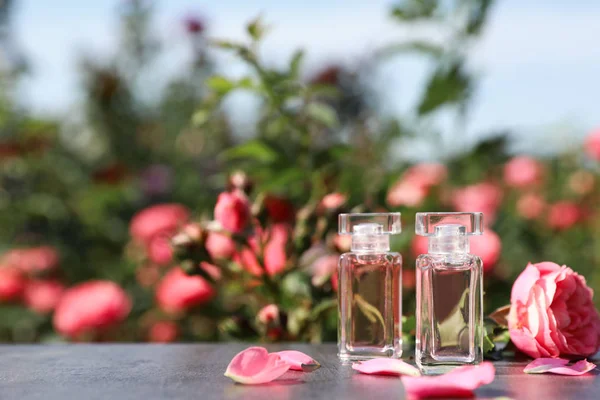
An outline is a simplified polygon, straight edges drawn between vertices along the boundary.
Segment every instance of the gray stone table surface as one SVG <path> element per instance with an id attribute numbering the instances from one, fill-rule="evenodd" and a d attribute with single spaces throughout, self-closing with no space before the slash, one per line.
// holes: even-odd
<path id="1" fill-rule="evenodd" d="M 361 375 L 354 372 L 349 365 L 342 365 L 337 361 L 335 345 L 280 344 L 266 346 L 272 351 L 295 349 L 305 352 L 322 363 L 322 368 L 312 373 L 289 372 L 274 383 L 255 386 L 238 385 L 222 375 L 233 355 L 250 345 L 243 343 L 219 344 L 174 344 L 160 345 L 140 344 L 0 345 L 0 399 L 48 399 L 145 399 L 266 399 L 270 400 L 283 399 L 398 399 L 406 398 L 400 378 Z M 508 397 L 514 399 L 600 399 L 600 378 L 594 370 L 589 376 L 573 377 L 550 375 L 526 375 L 522 371 L 527 360 L 495 362 L 497 374 L 494 382 L 475 391 L 479 398 Z"/>

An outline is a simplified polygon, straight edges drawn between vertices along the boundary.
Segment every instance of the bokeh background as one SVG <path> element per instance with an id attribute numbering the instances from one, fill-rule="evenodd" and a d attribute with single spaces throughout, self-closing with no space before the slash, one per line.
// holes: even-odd
<path id="1" fill-rule="evenodd" d="M 582 0 L 574 2 L 463 0 L 337 1 L 169 1 L 131 0 L 83 2 L 59 0 L 46 4 L 32 0 L 1 0 L 0 13 L 0 342 L 96 341 L 176 341 L 261 340 L 328 341 L 336 339 L 336 262 L 350 244 L 336 235 L 338 213 L 349 211 L 402 211 L 404 231 L 392 244 L 404 257 L 403 281 L 406 335 L 410 335 L 414 305 L 414 258 L 426 250 L 426 243 L 413 235 L 416 211 L 484 211 L 487 233 L 472 240 L 472 252 L 482 257 L 485 265 L 485 307 L 488 312 L 509 302 L 511 283 L 529 262 L 550 261 L 568 265 L 585 277 L 592 288 L 600 289 L 600 217 L 598 213 L 600 166 L 599 67 L 600 3 Z"/>

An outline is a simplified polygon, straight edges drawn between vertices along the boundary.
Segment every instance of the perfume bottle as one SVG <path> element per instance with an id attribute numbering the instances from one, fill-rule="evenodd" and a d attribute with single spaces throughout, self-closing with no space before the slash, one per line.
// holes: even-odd
<path id="1" fill-rule="evenodd" d="M 483 234 L 482 213 L 416 213 L 416 234 L 428 237 L 428 254 L 420 255 L 416 262 L 416 341 L 415 356 L 417 365 L 424 374 L 439 374 L 444 373 L 459 365 L 478 364 L 483 358 L 482 262 L 480 258 L 469 253 L 469 236 Z"/>
<path id="2" fill-rule="evenodd" d="M 402 296 L 402 255 L 390 251 L 390 236 L 401 232 L 400 213 L 368 213 L 366 214 L 339 214 L 339 235 L 352 235 L 351 252 L 341 255 L 338 270 L 338 309 L 339 313 L 338 330 L 338 354 L 341 360 L 362 360 L 378 357 L 400 357 L 402 352 L 401 306 Z"/>

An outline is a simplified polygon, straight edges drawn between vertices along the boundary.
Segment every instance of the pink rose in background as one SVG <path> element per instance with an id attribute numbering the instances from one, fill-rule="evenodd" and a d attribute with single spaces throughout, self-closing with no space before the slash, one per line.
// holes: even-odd
<path id="1" fill-rule="evenodd" d="M 22 272 L 12 267 L 2 266 L 0 264 L 0 301 L 9 301 L 19 299 L 23 292 L 26 282 L 26 280 Z"/>
<path id="2" fill-rule="evenodd" d="M 339 261 L 339 255 L 335 254 L 330 254 L 319 257 L 311 266 L 312 280 L 312 285 L 317 287 L 321 286 L 329 280 L 332 276 L 337 274 L 337 270 Z"/>
<path id="3" fill-rule="evenodd" d="M 580 170 L 573 173 L 569 178 L 568 183 L 569 187 L 573 192 L 582 196 L 588 195 L 594 190 L 595 184 L 596 179 L 594 174 L 588 171 L 584 170 Z"/>
<path id="4" fill-rule="evenodd" d="M 495 184 L 487 182 L 483 182 L 458 189 L 454 191 L 452 202 L 455 210 L 461 212 L 484 212 L 484 223 L 489 226 L 495 219 L 496 213 L 502 201 L 502 190 Z"/>
<path id="5" fill-rule="evenodd" d="M 70 338 L 76 338 L 85 333 L 99 331 L 112 326 L 124 320 L 131 310 L 131 302 L 123 289 L 113 282 L 99 280 L 86 282 L 75 286 L 65 291 L 57 305 L 53 320 L 55 329 L 61 334 Z"/>
<path id="6" fill-rule="evenodd" d="M 391 207 L 404 206 L 415 207 L 421 204 L 428 194 L 432 186 L 440 185 L 447 178 L 447 168 L 444 164 L 430 163 L 422 163 L 410 167 L 396 183 L 392 186 L 388 192 L 386 201 Z"/>
<path id="7" fill-rule="evenodd" d="M 33 280 L 27 282 L 23 295 L 24 301 L 27 307 L 41 314 L 48 313 L 55 309 L 65 289 L 64 285 L 58 281 L 50 280 Z"/>
<path id="8" fill-rule="evenodd" d="M 224 192 L 219 195 L 217 201 L 214 211 L 214 216 L 224 229 L 234 233 L 239 233 L 243 231 L 249 222 L 250 216 L 250 206 L 247 196 L 240 190 L 234 190 L 230 192 Z"/>
<path id="9" fill-rule="evenodd" d="M 276 224 L 272 226 L 271 225 L 269 238 L 264 249 L 264 265 L 268 275 L 272 276 L 282 272 L 285 268 L 287 260 L 286 248 L 290 233 L 290 227 L 285 224 Z"/>
<path id="10" fill-rule="evenodd" d="M 140 243 L 147 244 L 158 234 L 173 234 L 183 225 L 189 220 L 190 214 L 189 210 L 181 204 L 160 204 L 149 207 L 142 210 L 133 216 L 130 226 L 130 233 L 134 240 Z"/>
<path id="11" fill-rule="evenodd" d="M 534 358 L 545 357 L 557 357 L 561 355 L 588 356 L 592 355 L 600 349 L 600 316 L 593 303 L 593 292 L 587 285 L 584 277 L 574 272 L 571 268 L 550 262 L 543 262 L 536 264 L 529 264 L 514 283 L 511 294 L 511 305 L 508 319 L 511 341 L 524 353 Z"/>
<path id="12" fill-rule="evenodd" d="M 561 201 L 550 206 L 547 218 L 547 223 L 549 227 L 558 230 L 562 230 L 570 228 L 580 221 L 582 214 L 581 210 L 577 204 L 567 201 Z"/>
<path id="13" fill-rule="evenodd" d="M 428 243 L 429 241 L 427 237 L 418 235 L 414 235 L 411 244 L 411 252 L 413 257 L 416 258 L 420 255 L 428 253 Z"/>
<path id="14" fill-rule="evenodd" d="M 546 207 L 546 202 L 541 195 L 534 193 L 526 193 L 519 198 L 516 205 L 517 211 L 519 215 L 526 219 L 534 219 L 540 216 L 544 211 Z"/>
<path id="15" fill-rule="evenodd" d="M 159 284 L 156 290 L 156 300 L 159 306 L 165 311 L 175 313 L 187 310 L 189 308 L 206 303 L 212 299 L 216 294 L 215 290 L 206 280 L 199 276 L 187 276 L 178 266 L 167 273 Z"/>
<path id="16" fill-rule="evenodd" d="M 535 159 L 525 156 L 519 156 L 513 158 L 504 165 L 504 181 L 509 186 L 517 188 L 525 188 L 540 184 L 543 178 L 544 170 L 542 163 Z"/>
<path id="17" fill-rule="evenodd" d="M 347 195 L 337 192 L 331 193 L 323 197 L 320 203 L 320 207 L 326 209 L 332 210 L 337 209 L 341 207 L 346 203 L 347 199 Z"/>
<path id="18" fill-rule="evenodd" d="M 2 257 L 1 264 L 13 266 L 26 274 L 52 271 L 56 269 L 59 263 L 59 254 L 53 247 L 47 246 L 41 246 L 27 249 L 14 249 L 9 251 Z"/>
<path id="19" fill-rule="evenodd" d="M 277 305 L 273 304 L 269 304 L 261 309 L 258 313 L 257 316 L 258 321 L 266 326 L 272 322 L 279 321 L 279 309 Z"/>
<path id="20" fill-rule="evenodd" d="M 416 271 L 413 269 L 403 268 L 402 271 L 402 287 L 406 289 L 414 289 L 416 285 Z"/>
<path id="21" fill-rule="evenodd" d="M 351 248 L 352 241 L 352 237 L 349 235 L 344 235 L 334 234 L 333 241 L 333 243 L 337 250 L 341 253 L 349 252 Z"/>
<path id="22" fill-rule="evenodd" d="M 223 259 L 228 259 L 232 257 L 235 252 L 236 248 L 235 243 L 232 238 L 225 234 L 216 232 L 210 232 L 206 240 L 205 245 L 206 249 L 212 258 Z"/>
<path id="23" fill-rule="evenodd" d="M 179 329 L 176 323 L 172 321 L 160 321 L 153 324 L 150 328 L 148 334 L 148 341 L 155 343 L 167 343 L 174 342 L 179 334 Z"/>
<path id="24" fill-rule="evenodd" d="M 171 235 L 165 234 L 156 234 L 150 241 L 147 246 L 147 255 L 150 260 L 154 263 L 158 265 L 168 265 L 172 261 L 173 255 L 173 249 L 171 245 Z"/>
<path id="25" fill-rule="evenodd" d="M 584 146 L 585 152 L 592 160 L 600 161 L 600 129 L 596 129 L 589 134 L 585 141 Z"/>
<path id="26" fill-rule="evenodd" d="M 482 235 L 470 236 L 470 253 L 478 256 L 482 259 L 484 272 L 488 272 L 491 271 L 497 262 L 500 256 L 502 246 L 500 237 L 494 232 L 488 229 L 486 229 Z"/>

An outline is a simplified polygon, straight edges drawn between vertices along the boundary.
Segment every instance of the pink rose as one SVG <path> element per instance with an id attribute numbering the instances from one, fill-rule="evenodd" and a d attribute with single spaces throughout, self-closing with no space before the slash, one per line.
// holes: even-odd
<path id="1" fill-rule="evenodd" d="M 270 219 L 274 222 L 291 222 L 294 220 L 295 214 L 294 208 L 292 203 L 288 200 L 284 198 L 270 195 L 265 198 L 264 203 L 267 213 Z"/>
<path id="2" fill-rule="evenodd" d="M 516 205 L 517 211 L 523 218 L 528 219 L 534 219 L 540 216 L 544 211 L 546 207 L 546 203 L 542 196 L 538 194 L 534 193 L 528 193 L 521 196 L 518 200 Z"/>
<path id="3" fill-rule="evenodd" d="M 547 219 L 548 226 L 557 230 L 562 230 L 570 228 L 580 220 L 582 213 L 578 205 L 568 201 L 561 201 L 550 206 Z"/>
<path id="4" fill-rule="evenodd" d="M 14 268 L 0 265 L 0 301 L 9 301 L 19 299 L 23 292 L 26 282 L 22 272 Z"/>
<path id="5" fill-rule="evenodd" d="M 155 343 L 168 343 L 173 342 L 176 340 L 179 333 L 179 329 L 176 323 L 172 321 L 160 321 L 153 324 L 150 328 L 148 334 L 148 341 Z"/>
<path id="6" fill-rule="evenodd" d="M 211 232 L 206 239 L 205 244 L 206 249 L 212 258 L 223 259 L 228 259 L 232 257 L 235 252 L 236 248 L 235 243 L 232 238 L 225 234 L 221 233 Z"/>
<path id="7" fill-rule="evenodd" d="M 600 161 L 600 129 L 595 129 L 597 130 L 591 132 L 586 139 L 584 144 L 584 148 L 587 155 L 593 160 Z"/>
<path id="8" fill-rule="evenodd" d="M 188 209 L 182 205 L 178 204 L 159 204 L 142 210 L 132 217 L 130 228 L 130 234 L 138 243 L 148 243 L 158 234 L 163 234 L 167 233 L 173 235 L 184 223 L 188 221 L 190 214 Z"/>
<path id="9" fill-rule="evenodd" d="M 173 256 L 173 249 L 171 243 L 171 235 L 164 234 L 156 234 L 150 241 L 147 246 L 147 255 L 150 260 L 154 263 L 158 265 L 167 265 L 172 262 Z"/>
<path id="10" fill-rule="evenodd" d="M 484 212 L 484 222 L 489 225 L 495 220 L 495 216 L 502 200 L 502 190 L 496 185 L 492 183 L 484 182 L 465 187 L 455 190 L 452 201 L 455 210 L 461 212 Z"/>
<path id="11" fill-rule="evenodd" d="M 234 233 L 239 233 L 243 231 L 249 222 L 250 216 L 250 207 L 249 202 L 245 194 L 239 190 L 233 190 L 235 191 L 221 193 L 218 197 L 214 212 L 215 219 L 221 224 L 224 229 Z"/>
<path id="12" fill-rule="evenodd" d="M 116 324 L 124 320 L 131 310 L 131 302 L 123 289 L 113 282 L 97 280 L 83 283 L 66 290 L 57 304 L 53 320 L 55 329 L 61 334 L 70 338 L 76 338 L 85 333 L 100 331 Z"/>
<path id="13" fill-rule="evenodd" d="M 46 280 L 34 280 L 27 282 L 23 295 L 24 301 L 27 307 L 41 314 L 48 313 L 55 309 L 65 289 L 64 285 L 58 281 Z"/>
<path id="14" fill-rule="evenodd" d="M 184 311 L 192 307 L 204 304 L 211 300 L 216 294 L 215 290 L 206 280 L 199 276 L 188 276 L 178 266 L 167 273 L 159 284 L 156 290 L 156 300 L 158 304 L 163 310 L 174 313 Z"/>
<path id="15" fill-rule="evenodd" d="M 386 201 L 389 205 L 394 207 L 401 206 L 415 207 L 421 204 L 427 196 L 432 186 L 440 185 L 447 178 L 447 168 L 443 164 L 431 163 L 424 163 L 415 165 L 409 168 L 397 182 L 392 186 L 388 192 Z"/>
<path id="16" fill-rule="evenodd" d="M 418 235 L 414 235 L 412 240 L 411 247 L 411 252 L 413 257 L 416 258 L 420 255 L 423 254 L 427 254 L 428 252 L 428 241 L 429 243 L 428 237 Z"/>
<path id="17" fill-rule="evenodd" d="M 335 254 L 331 254 L 322 256 L 315 261 L 312 265 L 312 280 L 311 282 L 313 286 L 319 287 L 329 280 L 332 275 L 337 274 L 337 269 L 339 261 L 339 255 Z"/>
<path id="18" fill-rule="evenodd" d="M 344 253 L 350 251 L 352 242 L 352 237 L 349 235 L 344 235 L 334 234 L 333 243 L 335 247 L 339 252 Z"/>
<path id="19" fill-rule="evenodd" d="M 32 274 L 51 271 L 56 269 L 59 263 L 59 257 L 58 253 L 53 247 L 47 246 L 42 246 L 26 249 L 17 249 L 11 250 L 4 255 L 0 263 L 12 266 L 27 274 Z"/>
<path id="20" fill-rule="evenodd" d="M 320 203 L 320 207 L 326 209 L 332 210 L 337 209 L 341 207 L 346 203 L 347 199 L 347 195 L 337 192 L 331 193 L 323 197 Z"/>
<path id="21" fill-rule="evenodd" d="M 268 231 L 264 232 L 260 230 L 248 239 L 249 247 L 245 247 L 239 252 L 234 255 L 234 261 L 241 265 L 246 271 L 259 277 L 265 269 L 270 276 L 276 275 L 284 270 L 287 262 L 287 254 L 286 249 L 290 234 L 290 229 L 289 225 L 280 223 L 272 225 Z M 265 241 L 263 257 L 264 263 L 264 270 L 255 255 L 259 253 L 261 248 L 259 240 Z"/>
<path id="22" fill-rule="evenodd" d="M 270 323 L 279 321 L 279 309 L 277 305 L 273 304 L 269 304 L 261 309 L 257 314 L 257 318 L 260 323 L 265 325 L 269 325 Z"/>
<path id="23" fill-rule="evenodd" d="M 524 156 L 519 156 L 511 159 L 504 167 L 504 181 L 509 186 L 517 188 L 526 188 L 541 183 L 543 176 L 543 165 L 538 161 L 530 157 Z"/>
<path id="24" fill-rule="evenodd" d="M 593 303 L 593 292 L 587 285 L 584 277 L 574 272 L 571 268 L 550 262 L 543 262 L 536 264 L 529 264 L 514 283 L 511 294 L 511 304 L 508 320 L 511 340 L 521 351 L 534 358 L 545 357 L 557 357 L 562 355 L 591 356 L 600 349 L 600 316 Z"/>
<path id="25" fill-rule="evenodd" d="M 485 272 L 491 271 L 499 259 L 501 252 L 501 241 L 499 236 L 494 232 L 488 229 L 481 235 L 470 237 L 470 253 L 478 256 L 482 259 L 484 270 Z"/>

